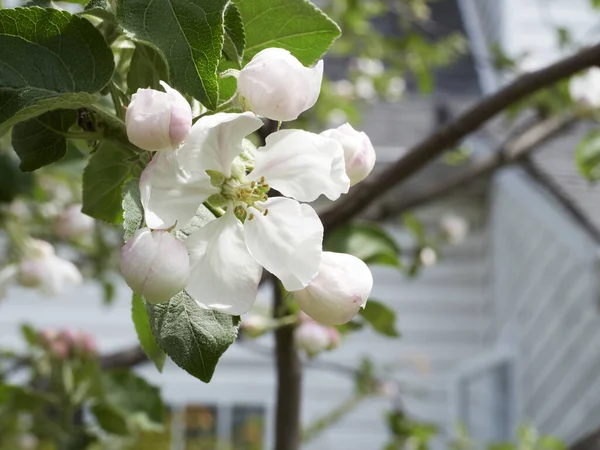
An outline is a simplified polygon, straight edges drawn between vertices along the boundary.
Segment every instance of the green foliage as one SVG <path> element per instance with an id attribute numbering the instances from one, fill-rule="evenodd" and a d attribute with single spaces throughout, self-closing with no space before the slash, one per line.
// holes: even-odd
<path id="1" fill-rule="evenodd" d="M 0 147 L 0 203 L 11 203 L 18 195 L 31 193 L 33 189 L 33 178 L 31 174 L 22 172 L 19 168 L 17 158 L 5 151 Z"/>
<path id="2" fill-rule="evenodd" d="M 390 265 L 397 267 L 401 267 L 401 263 L 398 257 L 400 250 L 393 238 L 381 227 L 375 223 L 363 222 L 356 222 L 334 230 L 327 238 L 324 244 L 324 248 L 329 251 L 352 254 L 367 263 Z"/>
<path id="3" fill-rule="evenodd" d="M 127 370 L 120 370 L 104 374 L 101 381 L 103 392 L 103 400 L 106 404 L 111 406 L 114 411 L 120 412 L 130 425 L 133 424 L 142 429 L 161 429 L 163 424 L 164 408 L 160 395 L 159 389 L 151 385 L 142 378 Z"/>
<path id="4" fill-rule="evenodd" d="M 223 52 L 226 58 L 230 61 L 234 63 L 236 68 L 240 69 L 246 44 L 246 40 L 244 26 L 240 11 L 234 3 L 230 3 L 226 9 L 224 19 L 224 29 L 225 33 L 224 37 Z"/>
<path id="5" fill-rule="evenodd" d="M 578 172 L 590 182 L 597 182 L 600 178 L 600 130 L 592 130 L 582 138 L 575 150 L 575 160 Z"/>
<path id="6" fill-rule="evenodd" d="M 116 143 L 105 139 L 100 144 L 97 150 L 92 156 L 83 173 L 83 206 L 82 211 L 92 217 L 111 223 L 119 223 L 122 218 L 122 192 L 123 186 L 132 173 L 133 168 L 132 155 Z"/>
<path id="7" fill-rule="evenodd" d="M 162 89 L 159 83 L 160 80 L 170 83 L 169 70 L 166 62 L 160 52 L 155 49 L 151 46 L 140 42 L 136 42 L 134 51 L 131 59 L 130 66 L 127 76 L 127 88 L 129 93 L 134 93 L 140 88 Z"/>
<path id="8" fill-rule="evenodd" d="M 67 154 L 67 140 L 64 134 L 77 121 L 77 112 L 73 110 L 66 110 L 60 109 L 45 113 L 17 124 L 13 127 L 12 136 L 12 146 L 21 160 L 20 169 L 26 172 L 33 171 L 59 160 Z"/>
<path id="9" fill-rule="evenodd" d="M 99 425 L 107 433 L 119 435 L 127 435 L 129 431 L 125 415 L 115 407 L 109 404 L 99 403 L 94 405 L 90 408 Z"/>
<path id="10" fill-rule="evenodd" d="M 166 359 L 166 354 L 157 344 L 152 333 L 145 303 L 141 295 L 134 293 L 132 297 L 132 318 L 138 337 L 141 346 L 144 352 L 156 366 L 159 372 L 162 372 Z"/>
<path id="11" fill-rule="evenodd" d="M 246 37 L 246 47 L 243 60 L 248 61 L 256 54 L 267 47 L 279 47 L 288 49 L 298 59 L 306 65 L 314 64 L 329 48 L 341 32 L 338 26 L 321 11 L 308 1 L 304 0 L 235 0 L 243 19 Z"/>
<path id="12" fill-rule="evenodd" d="M 372 326 L 374 330 L 383 335 L 391 337 L 399 337 L 400 334 L 396 328 L 396 312 L 386 305 L 378 301 L 369 299 L 365 308 L 360 310 L 359 315 Z"/>
<path id="13" fill-rule="evenodd" d="M 224 11 L 228 0 L 197 0 L 193 2 L 181 0 L 158 0 L 151 2 L 144 0 L 118 0 L 117 5 L 117 16 L 121 25 L 136 39 L 150 43 L 162 52 L 168 61 L 172 83 L 175 88 L 198 99 L 210 110 L 218 106 L 219 90 L 217 69 L 221 55 L 223 36 Z"/>
<path id="14" fill-rule="evenodd" d="M 192 375 L 205 382 L 210 382 L 219 359 L 237 337 L 239 318 L 213 310 L 203 308 L 183 291 L 171 299 L 169 303 L 153 305 L 146 304 L 153 334 L 158 344 L 175 363 Z"/>
<path id="15" fill-rule="evenodd" d="M 126 183 L 123 189 L 123 200 L 122 204 L 123 214 L 124 242 L 128 241 L 133 236 L 137 230 L 141 228 L 144 222 L 143 207 L 141 203 L 139 184 L 140 179 L 134 178 Z"/>
<path id="16" fill-rule="evenodd" d="M 388 412 L 387 417 L 388 427 L 392 434 L 392 438 L 388 444 L 384 448 L 384 450 L 398 450 L 403 449 L 410 445 L 410 448 L 417 450 L 428 450 L 432 438 L 437 434 L 437 428 L 433 425 L 417 421 L 411 418 L 403 410 L 396 410 Z"/>
<path id="17" fill-rule="evenodd" d="M 12 125 L 50 110 L 76 108 L 89 105 L 97 99 L 93 94 L 100 91 L 109 81 L 114 69 L 113 55 L 102 36 L 89 21 L 66 12 L 53 9 L 34 8 L 0 9 L 0 46 L 3 50 L 0 57 L 0 136 L 6 132 Z"/>

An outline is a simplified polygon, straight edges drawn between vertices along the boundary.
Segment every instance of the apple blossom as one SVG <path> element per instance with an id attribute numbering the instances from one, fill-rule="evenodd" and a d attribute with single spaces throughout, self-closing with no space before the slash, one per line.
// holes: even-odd
<path id="1" fill-rule="evenodd" d="M 331 345 L 331 336 L 328 328 L 315 322 L 311 321 L 302 323 L 294 330 L 296 347 L 305 351 L 309 357 L 313 357 L 325 350 L 329 349 Z"/>
<path id="2" fill-rule="evenodd" d="M 319 96 L 323 74 L 323 61 L 321 60 L 312 68 L 305 67 L 287 50 L 280 48 L 267 48 L 255 55 L 252 59 L 239 73 L 237 84 L 242 103 L 246 109 L 250 110 L 259 115 L 278 121 L 288 121 L 295 120 L 300 114 L 313 106 L 316 102 Z"/>
<path id="3" fill-rule="evenodd" d="M 95 222 L 93 218 L 81 212 L 82 204 L 72 204 L 60 213 L 55 222 L 55 230 L 58 236 L 63 239 L 77 239 L 88 235 L 93 231 Z"/>
<path id="4" fill-rule="evenodd" d="M 369 137 L 363 132 L 358 132 L 350 124 L 346 123 L 337 128 L 326 130 L 320 135 L 337 140 L 342 146 L 344 150 L 344 155 L 346 172 L 350 180 L 352 186 L 363 180 L 368 176 L 374 167 L 376 158 L 375 151 Z"/>
<path id="5" fill-rule="evenodd" d="M 593 108 L 600 108 L 600 68 L 592 67 L 586 71 L 583 75 L 574 77 L 570 82 L 569 89 L 571 97 L 574 101 L 582 103 Z"/>
<path id="6" fill-rule="evenodd" d="M 185 241 L 190 257 L 190 280 L 186 288 L 187 293 L 201 305 L 237 315 L 247 312 L 254 303 L 263 267 L 278 277 L 287 290 L 296 290 L 305 287 L 317 274 L 322 252 L 323 227 L 316 212 L 309 205 L 298 203 L 314 201 L 322 194 L 333 200 L 349 190 L 349 180 L 345 172 L 342 147 L 337 141 L 301 130 L 282 130 L 272 134 L 266 140 L 266 145 L 248 153 L 245 137 L 262 126 L 262 121 L 251 112 L 239 114 L 220 113 L 200 118 L 194 125 L 185 143 L 176 152 L 159 152 L 145 170 L 140 179 L 141 198 L 147 225 L 154 229 L 186 225 L 194 216 L 202 203 L 208 199 L 227 209 L 225 214 L 192 233 Z M 278 190 L 284 197 L 268 198 L 270 187 Z M 248 159 L 254 153 L 254 162 L 245 162 L 237 156 L 245 152 Z"/>
<path id="7" fill-rule="evenodd" d="M 15 278 L 21 285 L 27 287 L 38 288 L 44 295 L 55 296 L 61 293 L 65 285 L 71 284 L 72 285 L 80 284 L 83 280 L 81 274 L 76 266 L 71 262 L 56 255 L 53 246 L 47 242 L 35 239 L 31 239 L 26 245 L 25 256 L 18 265 Z"/>
<path id="8" fill-rule="evenodd" d="M 240 328 L 242 332 L 250 337 L 257 337 L 263 334 L 269 330 L 272 326 L 272 320 L 269 318 L 262 315 L 255 314 L 251 314 L 243 318 Z"/>
<path id="9" fill-rule="evenodd" d="M 366 303 L 371 291 L 373 283 L 372 275 L 367 265 L 361 260 L 351 255 L 331 252 L 323 252 L 318 274 L 307 287 L 301 290 L 294 291 L 293 295 L 303 312 L 319 323 L 330 325 L 337 325 L 349 322 Z"/>
<path id="10" fill-rule="evenodd" d="M 450 244 L 457 245 L 464 241 L 469 230 L 469 224 L 465 219 L 459 216 L 451 214 L 443 216 L 440 222 L 440 229 L 443 236 Z"/>
<path id="11" fill-rule="evenodd" d="M 438 259 L 436 251 L 430 247 L 425 247 L 420 250 L 419 256 L 421 263 L 426 267 L 430 267 L 436 264 Z"/>
<path id="12" fill-rule="evenodd" d="M 183 290 L 188 280 L 189 274 L 189 258 L 185 247 L 182 242 L 178 240 L 167 230 L 151 230 L 147 228 L 141 228 L 134 235 L 121 249 L 121 271 L 125 280 L 134 292 L 143 295 L 148 302 L 155 304 L 169 301 L 173 296 Z"/>
<path id="13" fill-rule="evenodd" d="M 163 92 L 152 89 L 140 89 L 133 95 L 126 112 L 126 129 L 129 140 L 137 146 L 145 150 L 152 151 L 165 150 L 177 148 L 186 137 L 192 124 L 192 111 L 190 105 L 180 93 L 161 81 L 160 83 L 167 92 Z"/>

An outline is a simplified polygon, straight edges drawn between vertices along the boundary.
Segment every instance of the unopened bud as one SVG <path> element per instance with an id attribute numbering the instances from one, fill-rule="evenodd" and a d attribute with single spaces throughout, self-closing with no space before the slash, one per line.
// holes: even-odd
<path id="1" fill-rule="evenodd" d="M 321 133 L 322 136 L 336 140 L 341 144 L 344 150 L 345 169 L 352 186 L 363 180 L 368 176 L 374 167 L 376 159 L 375 150 L 368 136 L 363 132 L 356 131 L 350 124 L 347 123 L 337 128 L 327 130 Z"/>
<path id="2" fill-rule="evenodd" d="M 180 93 L 161 81 L 162 85 L 166 92 L 149 89 L 140 89 L 133 95 L 126 113 L 126 128 L 128 137 L 131 142 L 144 150 L 153 151 L 173 149 L 177 148 L 188 135 L 192 124 L 192 111 L 190 105 Z"/>
<path id="3" fill-rule="evenodd" d="M 443 236 L 450 244 L 457 245 L 464 241 L 469 229 L 469 224 L 465 219 L 459 216 L 449 214 L 442 217 L 440 224 L 440 230 Z"/>
<path id="4" fill-rule="evenodd" d="M 267 48 L 258 53 L 240 72 L 238 79 L 238 91 L 246 108 L 259 115 L 278 121 L 288 121 L 295 120 L 300 114 L 313 106 L 317 101 L 320 91 L 323 74 L 323 60 L 319 61 L 314 68 L 308 68 L 304 66 L 287 50 L 280 48 Z"/>
<path id="5" fill-rule="evenodd" d="M 323 252 L 318 274 L 305 289 L 292 292 L 302 311 L 318 322 L 327 325 L 336 325 L 347 323 L 357 314 L 361 307 L 365 306 L 373 285 L 372 275 L 367 265 L 361 260 L 351 255 L 341 253 Z"/>
<path id="6" fill-rule="evenodd" d="M 147 301 L 154 304 L 168 301 L 186 286 L 189 274 L 189 258 L 184 244 L 178 240 L 169 232 L 165 230 L 151 230 L 147 228 L 142 228 L 136 232 L 132 238 L 124 245 L 121 251 L 121 271 L 125 280 L 132 290 L 144 296 Z"/>
<path id="7" fill-rule="evenodd" d="M 340 346 L 341 341 L 341 337 L 340 333 L 336 328 L 332 327 L 327 327 L 327 329 L 329 336 L 329 344 L 328 349 L 331 350 L 336 348 Z"/>
<path id="8" fill-rule="evenodd" d="M 93 218 L 81 212 L 82 204 L 74 204 L 63 210 L 57 218 L 55 225 L 56 234 L 63 239 L 77 239 L 90 234 L 93 230 L 95 222 Z"/>
<path id="9" fill-rule="evenodd" d="M 268 331 L 271 327 L 271 320 L 264 316 L 255 314 L 251 314 L 243 319 L 240 327 L 243 333 L 250 337 L 257 337 L 263 334 Z"/>
<path id="10" fill-rule="evenodd" d="M 295 329 L 295 340 L 297 348 L 298 348 L 306 352 L 309 357 L 313 357 L 330 347 L 331 340 L 328 328 L 314 322 L 303 322 Z"/>

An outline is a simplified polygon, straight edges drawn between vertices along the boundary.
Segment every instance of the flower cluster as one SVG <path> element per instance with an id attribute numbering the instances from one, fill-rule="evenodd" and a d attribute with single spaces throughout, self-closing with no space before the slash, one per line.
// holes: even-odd
<path id="1" fill-rule="evenodd" d="M 22 246 L 22 257 L 19 263 L 7 266 L 0 271 L 0 299 L 5 296 L 8 286 L 16 282 L 25 287 L 35 288 L 45 295 L 50 296 L 55 296 L 60 294 L 66 286 L 80 284 L 83 280 L 81 273 L 73 263 L 56 255 L 54 247 L 48 242 L 35 239 L 28 239 Z"/>
<path id="2" fill-rule="evenodd" d="M 300 323 L 295 330 L 295 344 L 298 349 L 304 351 L 309 358 L 313 358 L 324 351 L 328 350 L 332 350 L 338 347 L 341 341 L 341 336 L 338 330 L 334 327 L 321 325 L 314 320 L 309 316 L 305 314 L 300 314 Z"/>
<path id="3" fill-rule="evenodd" d="M 319 94 L 323 68 L 322 60 L 313 68 L 305 67 L 285 49 L 271 48 L 258 53 L 238 74 L 238 95 L 245 112 L 203 115 L 192 126 L 191 111 L 183 105 L 185 98 L 162 82 L 166 93 L 141 88 L 133 97 L 126 116 L 127 133 L 133 143 L 148 151 L 157 151 L 140 178 L 141 201 L 147 227 L 138 231 L 122 250 L 122 272 L 130 287 L 152 303 L 164 302 L 183 289 L 202 306 L 237 315 L 247 312 L 254 303 L 263 268 L 278 277 L 286 290 L 292 292 L 303 310 L 317 320 L 329 324 L 345 323 L 364 305 L 372 287 L 372 277 L 366 265 L 354 256 L 322 252 L 323 227 L 317 214 L 308 203 L 323 195 L 334 201 L 370 173 L 375 163 L 375 152 L 367 134 L 357 132 L 349 124 L 318 134 L 296 129 L 283 129 L 269 135 L 264 145 L 258 148 L 247 138 L 264 125 L 258 115 L 280 122 L 293 120 L 315 103 Z M 220 216 L 193 232 L 182 242 L 169 233 L 175 228 L 185 228 L 204 203 Z"/>
<path id="4" fill-rule="evenodd" d="M 70 329 L 64 329 L 59 331 L 48 329 L 38 332 L 38 340 L 41 346 L 53 357 L 59 360 L 64 360 L 68 358 L 72 358 L 79 357 L 83 358 L 88 357 L 93 357 L 97 355 L 97 347 L 94 338 L 89 334 L 82 331 L 74 331 Z"/>

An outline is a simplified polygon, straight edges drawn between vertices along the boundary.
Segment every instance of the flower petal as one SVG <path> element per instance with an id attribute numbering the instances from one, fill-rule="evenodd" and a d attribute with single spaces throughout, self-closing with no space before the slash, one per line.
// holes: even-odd
<path id="1" fill-rule="evenodd" d="M 231 177 L 231 163 L 243 150 L 242 140 L 248 135 L 261 127 L 263 123 L 256 115 L 250 112 L 240 114 L 220 113 L 202 117 L 194 124 L 188 136 L 179 153 L 179 163 L 187 170 L 199 170 L 203 172 L 207 170 L 219 171 L 227 177 Z"/>
<path id="2" fill-rule="evenodd" d="M 335 140 L 312 133 L 300 130 L 282 130 L 267 136 L 266 145 L 257 150 L 254 170 L 249 174 L 248 179 L 258 181 L 263 175 L 268 184 L 279 191 L 284 195 L 302 201 L 310 202 L 316 200 L 322 193 L 332 200 L 337 199 L 343 193 L 347 193 L 350 185 L 349 179 L 345 172 L 344 154 L 342 146 Z"/>
<path id="3" fill-rule="evenodd" d="M 234 315 L 239 315 L 248 311 L 254 304 L 262 271 L 261 267 L 249 254 L 244 241 L 243 228 L 241 223 L 232 212 L 228 212 L 222 217 L 210 222 L 188 237 L 184 242 L 190 255 L 190 280 L 186 289 L 188 293 L 195 301 L 204 306 Z"/>
<path id="4" fill-rule="evenodd" d="M 285 288 L 290 291 L 301 289 L 306 286 L 317 274 L 320 262 L 322 250 L 323 227 L 317 214 L 309 205 L 301 204 L 291 199 L 280 197 L 270 199 L 257 205 L 264 211 L 266 215 L 253 208 L 249 209 L 255 216 L 251 219 L 245 221 L 244 228 L 246 245 L 250 253 L 262 266 L 281 280 Z"/>
<path id="5" fill-rule="evenodd" d="M 140 185 L 141 201 L 144 209 L 146 224 L 153 229 L 162 229 L 171 227 L 177 222 L 180 227 L 184 226 L 193 218 L 202 202 L 219 190 L 211 185 L 209 176 L 205 173 L 199 172 L 192 174 L 181 169 L 177 159 L 178 151 L 166 151 L 155 154 L 153 159 L 143 172 L 140 179 Z"/>

